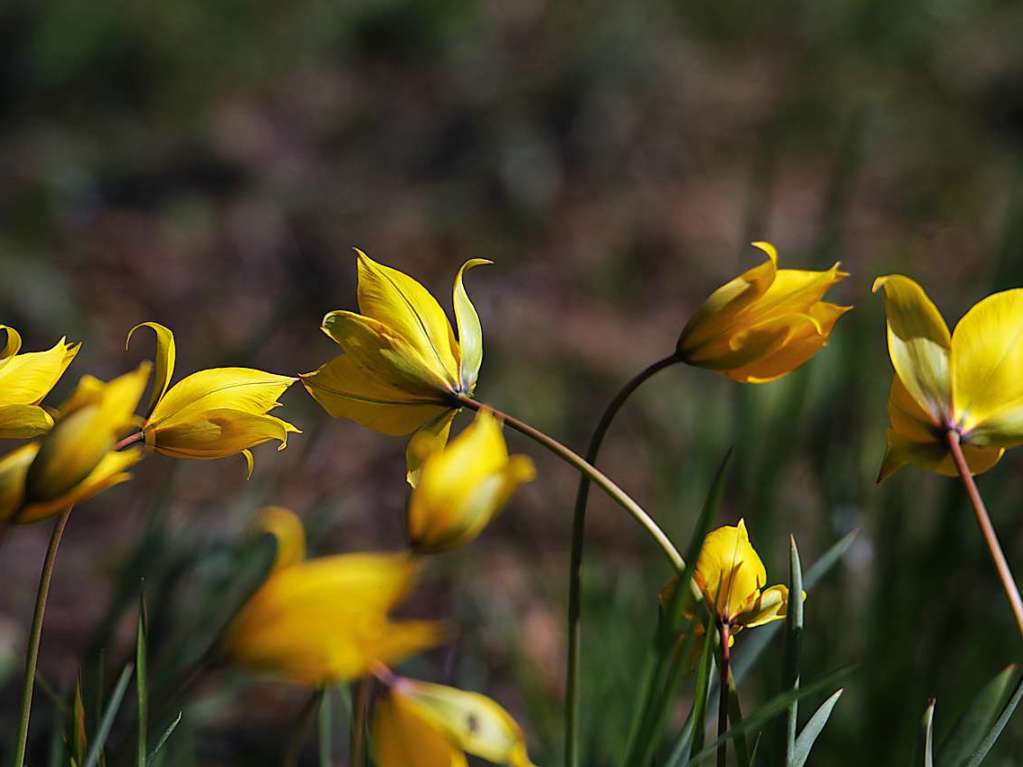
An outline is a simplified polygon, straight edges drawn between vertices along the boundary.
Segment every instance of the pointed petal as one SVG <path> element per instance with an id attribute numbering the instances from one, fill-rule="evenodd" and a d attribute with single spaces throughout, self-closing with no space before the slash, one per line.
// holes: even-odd
<path id="1" fill-rule="evenodd" d="M 126 339 L 125 346 L 126 351 L 135 331 L 144 327 L 153 330 L 156 338 L 156 346 L 154 358 L 154 370 L 152 386 L 149 402 L 144 411 L 147 418 L 152 414 L 159 401 L 167 391 L 174 372 L 176 356 L 176 346 L 173 332 L 168 328 L 156 322 L 145 322 L 137 325 L 130 330 Z"/>
<path id="2" fill-rule="evenodd" d="M 452 409 L 422 427 L 412 436 L 406 448 L 407 483 L 414 488 L 418 483 L 423 463 L 430 455 L 446 446 L 448 441 L 451 427 L 457 411 Z"/>
<path id="3" fill-rule="evenodd" d="M 8 357 L 0 361 L 0 405 L 19 404 L 39 404 L 60 379 L 80 349 L 80 344 L 69 344 L 62 338 L 51 349 L 41 352 L 31 352 Z M 12 340 L 8 336 L 8 344 Z"/>
<path id="4" fill-rule="evenodd" d="M 361 313 L 386 325 L 418 351 L 430 365 L 445 373 L 444 377 L 448 384 L 456 387 L 458 379 L 458 360 L 451 344 L 453 334 L 449 320 L 435 298 L 417 281 L 397 270 L 374 261 L 361 251 L 356 250 L 358 261 L 358 301 Z"/>
<path id="5" fill-rule="evenodd" d="M 362 425 L 388 435 L 397 436 L 407 434 L 435 420 L 453 408 L 435 397 L 425 398 L 410 394 L 381 379 L 361 365 L 347 353 L 328 362 L 315 371 L 301 375 L 302 382 L 312 397 L 333 417 L 350 419 Z"/>
<path id="6" fill-rule="evenodd" d="M 971 442 L 986 445 L 1008 447 L 1023 443 L 1023 317 L 1023 289 L 1014 289 L 990 295 L 972 307 L 960 321 L 954 331 L 951 344 L 953 402 L 957 421 Z"/>
<path id="7" fill-rule="evenodd" d="M 53 425 L 53 419 L 43 408 L 36 405 L 0 405 L 0 439 L 21 439 L 34 437 L 48 432 Z"/>
<path id="8" fill-rule="evenodd" d="M 0 522 L 11 522 L 17 517 L 22 506 L 24 495 L 25 478 L 29 467 L 39 450 L 39 443 L 28 443 L 0 457 Z"/>
<path id="9" fill-rule="evenodd" d="M 13 328 L 6 325 L 0 324 L 0 331 L 4 331 L 5 335 L 5 344 L 2 350 L 0 350 L 0 362 L 17 354 L 22 345 L 22 339 L 19 333 Z"/>
<path id="10" fill-rule="evenodd" d="M 378 767 L 468 767 L 465 755 L 447 736 L 420 717 L 413 706 L 409 706 L 401 696 L 387 694 L 377 702 L 373 730 L 373 743 Z"/>
<path id="11" fill-rule="evenodd" d="M 788 586 L 779 584 L 768 588 L 762 591 L 753 611 L 740 617 L 739 621 L 744 627 L 752 628 L 785 618 L 789 594 Z M 805 591 L 802 596 L 805 601 Z"/>
<path id="12" fill-rule="evenodd" d="M 949 367 L 950 336 L 947 326 L 937 309 L 920 286 L 909 278 L 899 275 L 891 275 L 876 278 L 872 291 L 884 290 L 889 353 L 896 372 L 911 395 L 928 414 L 933 424 L 942 425 L 951 414 L 951 390 Z"/>
<path id="13" fill-rule="evenodd" d="M 237 454 L 271 440 L 279 440 L 279 449 L 284 449 L 287 445 L 288 434 L 300 432 L 293 425 L 274 416 L 259 414 L 225 408 L 197 413 L 187 420 L 176 418 L 167 425 L 146 430 L 146 444 L 154 448 L 159 453 L 173 457 L 199 459 L 218 459 Z"/>
<path id="14" fill-rule="evenodd" d="M 147 429 L 155 427 L 168 428 L 174 425 L 183 423 L 205 412 L 221 410 L 236 410 L 254 414 L 262 414 L 276 406 L 278 398 L 298 379 L 248 368 L 214 368 L 193 373 L 175 384 L 161 399 L 147 422 Z"/>
<path id="15" fill-rule="evenodd" d="M 463 276 L 466 271 L 480 265 L 488 265 L 494 262 L 484 259 L 471 259 L 462 266 L 457 275 L 455 283 L 453 302 L 457 326 L 460 361 L 460 381 L 462 392 L 472 392 L 477 380 L 483 357 L 483 341 L 481 324 L 477 313 L 467 294 L 463 284 Z"/>
<path id="16" fill-rule="evenodd" d="M 259 513 L 258 523 L 259 529 L 273 536 L 276 543 L 276 554 L 273 569 L 277 570 L 301 562 L 305 559 L 306 543 L 304 528 L 301 521 L 296 514 L 287 508 L 276 506 L 270 506 L 262 509 Z"/>
<path id="17" fill-rule="evenodd" d="M 752 546 L 743 520 L 736 526 L 723 526 L 711 532 L 704 540 L 696 566 L 695 579 L 708 600 L 721 616 L 731 618 L 741 614 L 756 597 L 766 581 L 766 570 L 758 554 Z"/>

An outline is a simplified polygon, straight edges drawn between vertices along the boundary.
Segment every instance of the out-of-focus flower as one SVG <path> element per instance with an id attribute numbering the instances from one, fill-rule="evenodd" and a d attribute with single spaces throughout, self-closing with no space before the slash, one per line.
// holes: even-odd
<path id="1" fill-rule="evenodd" d="M 409 537 L 415 551 L 432 553 L 467 543 L 476 538 L 504 505 L 518 486 L 533 479 L 535 475 L 534 463 L 524 455 L 509 456 L 499 422 L 488 410 L 481 410 L 473 422 L 447 446 L 428 454 L 423 461 L 420 477 L 409 502 L 407 524 Z M 416 444 L 415 437 L 409 451 L 430 448 Z"/>
<path id="2" fill-rule="evenodd" d="M 340 310 L 327 313 L 320 328 L 345 351 L 314 372 L 301 375 L 307 390 L 331 416 L 350 419 L 384 434 L 398 436 L 418 431 L 439 445 L 445 445 L 453 418 L 459 407 L 455 395 L 471 395 L 475 388 L 483 354 L 482 333 L 479 318 L 463 286 L 463 273 L 476 266 L 492 262 L 474 258 L 463 265 L 456 276 L 453 301 L 458 338 L 438 301 L 417 281 L 399 271 L 375 262 L 358 250 L 358 304 L 361 313 Z M 408 452 L 409 481 L 414 484 L 420 459 Z"/>
<path id="3" fill-rule="evenodd" d="M 733 634 L 743 627 L 756 627 L 785 617 L 789 594 L 787 586 L 779 584 L 766 588 L 766 570 L 759 556 L 751 544 L 744 521 L 740 520 L 737 526 L 723 526 L 709 533 L 703 542 L 694 573 L 694 580 L 702 593 L 708 608 L 720 623 L 730 626 Z"/>
<path id="4" fill-rule="evenodd" d="M 279 440 L 279 450 L 286 448 L 288 434 L 300 432 L 295 426 L 267 412 L 281 404 L 276 400 L 298 379 L 247 368 L 217 368 L 200 371 L 187 376 L 170 387 L 175 365 L 176 349 L 173 333 L 166 327 L 154 322 L 145 322 L 129 331 L 128 341 L 141 326 L 153 330 L 156 336 L 155 375 L 144 427 L 145 444 L 159 453 L 177 458 L 216 459 L 238 454 L 244 456 L 250 476 L 254 465 L 250 448 L 271 440 Z"/>
<path id="5" fill-rule="evenodd" d="M 264 516 L 263 527 L 278 539 L 278 555 L 272 572 L 234 618 L 224 640 L 224 651 L 231 662 L 249 669 L 268 672 L 303 684 L 320 685 L 365 676 L 375 665 L 391 663 L 440 643 L 443 633 L 441 625 L 433 621 L 391 620 L 388 614 L 410 592 L 416 573 L 416 563 L 408 555 L 373 553 L 337 555 L 301 561 L 305 541 L 301 525 L 288 511 L 276 507 Z"/>
<path id="6" fill-rule="evenodd" d="M 715 291 L 688 321 L 678 342 L 678 352 L 681 359 L 689 364 L 714 370 L 734 380 L 747 383 L 764 383 L 778 378 L 792 371 L 813 357 L 827 342 L 837 320 L 852 307 L 834 305 L 822 301 L 825 291 L 849 275 L 839 270 L 839 263 L 824 271 L 777 269 L 777 249 L 768 242 L 754 242 L 753 245 L 768 255 L 768 261 L 748 270 Z"/>
<path id="7" fill-rule="evenodd" d="M 390 684 L 388 692 L 378 701 L 374 723 L 374 744 L 379 767 L 463 767 L 467 765 L 466 754 L 514 767 L 532 767 L 522 730 L 506 710 L 486 696 L 449 687 L 396 677 Z"/>
<path id="8" fill-rule="evenodd" d="M 141 459 L 141 449 L 113 450 L 117 439 L 135 424 L 134 412 L 149 377 L 150 364 L 144 363 L 132 372 L 105 383 L 90 376 L 83 377 L 74 393 L 59 411 L 56 424 L 43 439 L 17 449 L 0 459 L 0 519 L 18 523 L 33 522 L 56 514 L 130 478 L 127 470 Z"/>
<path id="9" fill-rule="evenodd" d="M 20 334 L 14 329 L 5 325 L 0 325 L 0 331 L 5 333 L 5 344 L 0 350 L 0 439 L 17 439 L 35 437 L 48 431 L 53 425 L 52 415 L 39 405 L 44 398 L 57 383 L 80 349 L 80 344 L 70 344 L 62 337 L 50 350 L 19 354 L 22 342 Z"/>
<path id="10" fill-rule="evenodd" d="M 878 277 L 873 291 L 884 290 L 889 354 L 895 371 L 888 403 L 890 425 L 887 434 L 888 447 L 879 476 L 880 481 L 908 462 L 947 475 L 958 474 L 945 439 L 951 430 L 958 433 L 965 459 L 974 475 L 986 471 L 999 461 L 1005 449 L 1023 443 L 1023 343 L 1023 289 L 1008 290 L 988 296 L 968 310 L 950 335 L 945 320 L 921 287 L 913 280 L 900 274 Z"/>

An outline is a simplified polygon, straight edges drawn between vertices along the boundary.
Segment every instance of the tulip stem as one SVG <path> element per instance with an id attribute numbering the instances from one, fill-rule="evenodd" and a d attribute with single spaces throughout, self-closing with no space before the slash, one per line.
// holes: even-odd
<path id="1" fill-rule="evenodd" d="M 730 625 L 725 622 L 720 622 L 718 628 L 721 645 L 721 655 L 719 695 L 718 730 L 717 767 L 726 767 L 727 761 L 727 742 L 723 737 L 727 731 L 728 725 L 728 700 L 731 688 L 730 649 Z"/>
<path id="2" fill-rule="evenodd" d="M 961 448 L 959 432 L 949 428 L 947 432 L 947 442 L 955 464 L 965 486 L 979 526 L 999 576 L 1001 580 L 1020 632 L 1023 637 L 1023 601 L 983 501 Z"/>
<path id="3" fill-rule="evenodd" d="M 609 478 L 576 453 L 561 443 L 526 423 L 496 409 L 487 404 L 483 404 L 463 394 L 455 395 L 459 404 L 475 411 L 486 409 L 491 411 L 509 426 L 543 446 L 587 476 L 638 521 L 658 545 L 676 571 L 681 572 L 685 566 L 684 559 L 654 520 L 644 511 L 642 507 Z"/>
<path id="4" fill-rule="evenodd" d="M 579 748 L 581 681 L 579 670 L 581 651 L 581 569 L 584 550 L 585 522 L 591 478 L 587 473 L 581 473 L 574 508 L 571 549 L 567 627 L 568 643 L 566 673 L 566 694 L 564 730 L 565 734 L 565 767 L 579 767 Z M 590 439 L 585 460 L 595 466 L 604 438 L 617 414 L 628 399 L 641 385 L 660 371 L 682 361 L 677 352 L 650 365 L 627 382 L 605 409 Z"/>
<path id="5" fill-rule="evenodd" d="M 41 572 L 26 658 L 22 701 L 13 767 L 23 767 L 27 748 L 29 723 L 44 616 L 57 553 L 60 544 L 71 513 L 70 507 L 58 517 L 52 532 Z"/>
<path id="6" fill-rule="evenodd" d="M 122 439 L 113 446 L 112 450 L 116 452 L 121 450 L 138 442 L 144 441 L 144 431 L 138 431 Z"/>

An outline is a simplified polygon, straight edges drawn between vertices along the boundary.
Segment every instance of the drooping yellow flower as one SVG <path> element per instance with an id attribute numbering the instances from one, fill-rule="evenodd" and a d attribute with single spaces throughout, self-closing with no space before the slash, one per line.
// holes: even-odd
<path id="1" fill-rule="evenodd" d="M 388 614 L 407 594 L 413 585 L 417 565 L 408 555 L 375 553 L 337 555 L 302 561 L 304 534 L 300 525 L 291 513 L 276 507 L 264 517 L 264 528 L 278 539 L 278 556 L 272 572 L 234 618 L 223 643 L 226 655 L 234 664 L 254 670 L 268 672 L 293 681 L 316 686 L 364 676 L 377 664 L 389 664 L 440 643 L 443 634 L 440 624 L 430 621 L 392 620 Z"/>
<path id="2" fill-rule="evenodd" d="M 0 439 L 17 439 L 34 437 L 43 434 L 53 426 L 52 416 L 39 405 L 44 398 L 57 383 L 80 349 L 81 344 L 68 344 L 63 337 L 48 351 L 19 354 L 22 343 L 20 334 L 14 329 L 5 325 L 0 325 L 0 332 L 5 332 L 6 340 L 0 351 Z"/>
<path id="3" fill-rule="evenodd" d="M 217 459 L 239 454 L 245 458 L 250 476 L 253 466 L 251 448 L 271 440 L 279 440 L 279 450 L 286 448 L 288 434 L 300 432 L 295 426 L 267 412 L 281 404 L 276 400 L 298 379 L 247 368 L 215 368 L 192 373 L 170 387 L 177 355 L 173 332 L 156 322 L 145 322 L 129 331 L 128 343 L 135 331 L 144 326 L 153 330 L 156 336 L 155 375 L 146 419 L 143 429 L 146 444 L 157 452 L 172 457 L 196 459 Z"/>
<path id="4" fill-rule="evenodd" d="M 436 552 L 467 543 L 477 537 L 489 522 L 501 509 L 518 486 L 533 479 L 535 475 L 534 463 L 524 455 L 509 456 L 499 422 L 488 410 L 481 410 L 473 422 L 446 447 L 435 450 L 425 457 L 417 485 L 412 493 L 408 508 L 407 527 L 410 540 L 414 549 L 421 552 Z M 415 439 L 409 450 L 413 452 L 425 446 L 416 444 Z"/>
<path id="5" fill-rule="evenodd" d="M 378 701 L 374 722 L 374 744 L 378 767 L 467 767 L 467 753 L 495 763 L 517 767 L 532 767 L 522 730 L 507 711 L 488 697 L 450 687 L 398 677 L 391 682 L 387 693 Z"/>
<path id="6" fill-rule="evenodd" d="M 777 249 L 768 242 L 754 242 L 753 245 L 767 254 L 769 260 L 748 270 L 715 291 L 688 321 L 678 342 L 679 356 L 685 363 L 714 370 L 734 380 L 746 383 L 764 383 L 785 375 L 809 360 L 826 344 L 836 322 L 850 307 L 823 302 L 822 298 L 828 289 L 848 276 L 837 263 L 825 271 L 777 269 Z"/>
<path id="7" fill-rule="evenodd" d="M 127 470 L 141 459 L 141 449 L 113 450 L 117 439 L 133 426 L 135 419 L 133 414 L 148 379 L 150 366 L 145 362 L 134 371 L 106 383 L 89 376 L 83 377 L 75 391 L 59 412 L 56 425 L 43 439 L 19 448 L 0 459 L 0 519 L 18 523 L 33 522 L 56 514 L 130 478 Z"/>
<path id="8" fill-rule="evenodd" d="M 743 627 L 756 627 L 785 617 L 789 594 L 787 586 L 779 584 L 766 588 L 766 569 L 750 541 L 744 521 L 740 520 L 737 526 L 723 526 L 709 533 L 703 543 L 696 565 L 694 580 L 702 593 L 708 607 L 720 622 L 731 627 L 733 634 Z"/>
<path id="9" fill-rule="evenodd" d="M 398 436 L 420 431 L 439 445 L 446 443 L 453 418 L 459 407 L 454 395 L 473 394 L 483 355 L 481 323 L 463 285 L 463 273 L 476 266 L 492 262 L 477 258 L 464 263 L 455 280 L 453 301 L 458 337 L 437 300 L 418 282 L 398 270 L 379 264 L 357 249 L 359 313 L 339 310 L 327 313 L 320 328 L 345 351 L 315 371 L 301 376 L 308 391 L 331 416 L 348 419 L 385 434 Z M 414 482 L 420 460 L 409 452 L 409 482 Z"/>
<path id="10" fill-rule="evenodd" d="M 951 333 L 937 308 L 918 284 L 905 276 L 891 275 L 877 278 L 873 291 L 884 290 L 889 354 L 895 371 L 888 404 L 890 424 L 887 434 L 888 449 L 879 476 L 880 481 L 908 462 L 947 475 L 958 474 L 945 439 L 950 431 L 958 432 L 965 458 L 974 475 L 988 470 L 999 461 L 1005 449 L 1023 443 L 1023 343 L 1023 288 L 991 294 L 970 309 Z"/>

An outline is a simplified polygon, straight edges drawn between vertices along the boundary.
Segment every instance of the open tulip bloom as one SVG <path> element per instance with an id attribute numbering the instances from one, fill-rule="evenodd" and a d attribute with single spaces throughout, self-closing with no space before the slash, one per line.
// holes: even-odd
<path id="1" fill-rule="evenodd" d="M 746 383 L 762 383 L 774 380 L 790 372 L 810 359 L 826 344 L 837 320 L 851 308 L 821 301 L 828 289 L 848 276 L 837 263 L 825 271 L 778 269 L 776 248 L 768 242 L 754 242 L 768 257 L 767 261 L 748 270 L 715 291 L 688 321 L 678 342 L 678 356 L 688 364 L 714 370 L 734 380 Z"/>
<path id="2" fill-rule="evenodd" d="M 358 250 L 358 304 L 361 313 L 339 310 L 326 314 L 320 328 L 345 352 L 301 379 L 309 392 L 331 416 L 349 419 L 387 435 L 399 436 L 418 431 L 441 446 L 446 442 L 453 418 L 460 407 L 456 396 L 473 394 L 483 359 L 482 332 L 479 318 L 463 286 L 463 276 L 467 270 L 490 262 L 483 259 L 471 259 L 462 266 L 455 279 L 453 302 L 458 336 L 437 300 L 417 281 L 396 269 L 377 263 Z M 409 452 L 409 482 L 413 482 L 421 460 Z"/>
<path id="3" fill-rule="evenodd" d="M 289 433 L 301 433 L 295 426 L 268 413 L 281 404 L 276 400 L 298 379 L 249 368 L 234 367 L 207 369 L 189 375 L 170 387 L 176 356 L 175 336 L 167 327 L 154 322 L 145 322 L 129 331 L 127 344 L 136 330 L 145 326 L 156 334 L 156 354 L 154 380 L 145 422 L 142 431 L 146 445 L 161 454 L 178 458 L 217 459 L 240 454 L 245 460 L 251 476 L 253 465 L 252 448 L 271 440 L 279 440 L 279 451 L 286 447 Z"/>
<path id="4" fill-rule="evenodd" d="M 5 344 L 0 350 L 0 439 L 15 439 L 35 437 L 48 431 L 53 425 L 52 415 L 39 405 L 45 397 L 56 384 L 79 351 L 81 344 L 68 344 L 63 337 L 50 350 L 39 352 L 19 353 L 22 342 L 20 334 L 14 329 L 5 325 L 0 325 L 0 332 L 5 333 Z"/>

